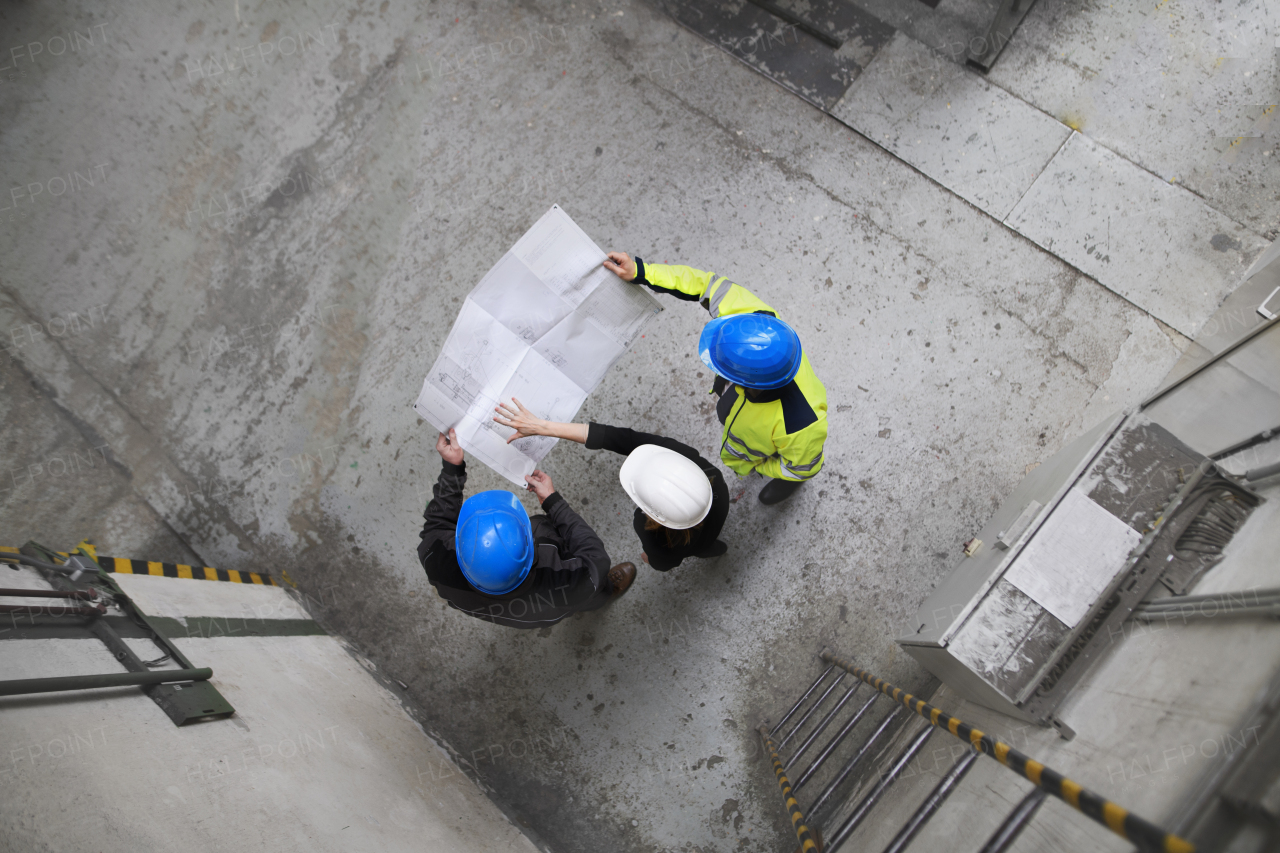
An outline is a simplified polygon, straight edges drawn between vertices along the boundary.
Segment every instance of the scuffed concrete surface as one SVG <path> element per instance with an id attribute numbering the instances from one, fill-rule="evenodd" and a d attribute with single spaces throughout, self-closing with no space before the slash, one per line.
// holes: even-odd
<path id="1" fill-rule="evenodd" d="M 80 495 L 70 516 L 65 485 L 32 482 L 2 494 L 5 536 L 65 545 L 90 532 L 105 553 L 289 573 L 317 617 L 408 688 L 439 732 L 516 818 L 557 850 L 783 850 L 791 834 L 751 729 L 763 717 L 779 715 L 817 672 L 813 655 L 824 642 L 909 690 L 927 690 L 931 678 L 892 643 L 964 541 L 1030 468 L 1101 417 L 1139 400 L 1187 344 L 1144 313 L 851 132 L 638 3 L 402 6 L 387 2 L 284 11 L 241 4 L 7 9 L 0 21 L 16 43 L 105 23 L 105 42 L 30 68 L 0 89 L 6 177 L 14 188 L 102 165 L 98 184 L 19 200 L 0 228 L 0 313 L 6 349 L 4 461 L 13 470 L 86 444 L 85 423 L 111 448 L 115 486 Z M 537 633 L 513 632 L 446 612 L 413 557 L 423 507 L 439 468 L 431 431 L 409 408 L 466 292 L 550 204 L 559 202 L 600 245 L 716 270 L 752 288 L 799 328 L 829 394 L 831 430 L 825 473 L 787 505 L 768 510 L 753 500 L 761 481 L 750 479 L 726 526 L 729 555 L 662 575 L 647 570 L 619 604 Z M 718 429 L 693 347 L 704 314 L 673 300 L 587 402 L 580 417 L 664 432 L 713 455 Z M 543 466 L 603 537 L 615 560 L 638 558 L 616 459 L 562 444 Z M 314 35 L 308 50 L 215 75 L 210 60 L 251 57 L 301 31 Z M 97 306 L 103 320 L 72 335 L 52 321 Z M 499 477 L 473 464 L 469 489 L 505 488 Z"/>
<path id="2" fill-rule="evenodd" d="M 459 853 L 536 853 L 537 849 L 452 762 L 407 711 L 398 692 L 334 636 L 262 636 L 257 618 L 295 620 L 306 616 L 281 588 L 120 574 L 120 587 L 150 615 L 169 615 L 194 629 L 173 641 L 185 655 L 214 671 L 214 688 L 237 712 L 230 718 L 175 727 L 150 698 L 135 689 L 111 689 L 45 696 L 4 697 L 4 797 L 0 799 L 0 851 L 92 850 L 102 853 L 181 850 L 358 853 L 413 849 Z M 111 651 L 95 638 L 0 638 L 0 677 L 5 680 L 120 668 Z M 50 589 L 34 570 L 24 567 L 10 583 L 32 590 Z M 222 616 L 202 629 L 185 616 Z M 155 653 L 151 641 L 133 640 L 139 653 Z"/>
<path id="3" fill-rule="evenodd" d="M 1274 241 L 1280 210 L 1273 190 L 1278 178 L 1275 102 L 1280 71 L 1275 60 L 1276 6 L 1266 0 L 1111 3 L 1094 0 L 1035 0 L 986 79 L 1165 180 L 1182 185 L 1227 216 Z M 931 9 L 921 3 L 886 0 L 851 1 L 962 66 L 969 44 L 983 36 L 997 4 L 991 0 L 948 0 Z"/>
<path id="4" fill-rule="evenodd" d="M 1280 162 L 1277 157 L 1275 102 L 1280 71 L 1275 60 L 1276 6 L 1264 0 L 1226 4 L 1203 0 L 1168 3 L 1101 3 L 1088 0 L 1051 0 L 1034 5 L 989 76 L 997 84 L 1163 179 L 1187 188 L 1225 215 L 1274 241 L 1280 221 L 1280 200 L 1273 190 L 1280 178 Z"/>
<path id="5" fill-rule="evenodd" d="M 127 469 L 117 463 L 109 439 L 85 422 L 69 417 L 46 395 L 47 389 L 14 359 L 0 357 L 0 394 L 4 402 L 4 417 L 0 418 L 0 448 L 6 466 L 0 486 L 3 503 L 3 545 L 19 547 L 36 532 L 28 524 L 35 520 L 42 541 L 72 547 L 82 539 L 108 543 L 122 556 L 144 555 L 153 560 L 188 564 L 200 561 L 183 540 L 147 502 L 134 492 Z"/>

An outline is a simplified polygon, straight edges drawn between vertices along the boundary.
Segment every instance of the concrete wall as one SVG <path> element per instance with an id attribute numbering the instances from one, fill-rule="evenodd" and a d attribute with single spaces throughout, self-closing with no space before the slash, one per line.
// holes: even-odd
<path id="1" fill-rule="evenodd" d="M 476 853 L 537 850 L 409 715 L 400 699 L 384 686 L 335 638 L 328 636 L 252 636 L 265 619 L 310 619 L 281 588 L 157 577 L 116 575 L 122 587 L 148 615 L 218 617 L 201 635 L 175 641 L 195 665 L 213 668 L 213 684 L 238 711 L 232 718 L 177 727 L 137 688 L 0 698 L 0 851 L 64 850 L 323 851 L 443 850 Z M 0 630 L 0 679 L 122 671 L 98 639 L 4 639 L 3 634 L 22 624 L 12 618 Z M 0 574 L 5 587 L 47 588 L 32 570 Z M 144 658 L 158 657 L 149 641 L 128 641 Z"/>

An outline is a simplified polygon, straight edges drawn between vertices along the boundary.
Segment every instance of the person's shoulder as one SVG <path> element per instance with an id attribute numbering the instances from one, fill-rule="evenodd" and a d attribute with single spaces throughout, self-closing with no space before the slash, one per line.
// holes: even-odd
<path id="1" fill-rule="evenodd" d="M 787 434 L 795 434 L 810 426 L 819 420 L 818 413 L 798 384 L 793 381 L 784 388 L 779 399 L 781 407 L 785 430 Z"/>

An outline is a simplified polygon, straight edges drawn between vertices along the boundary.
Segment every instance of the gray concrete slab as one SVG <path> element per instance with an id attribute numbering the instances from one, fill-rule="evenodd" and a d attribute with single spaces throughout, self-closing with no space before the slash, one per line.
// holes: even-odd
<path id="1" fill-rule="evenodd" d="M 1102 402 L 1120 408 L 1142 399 L 1134 364 L 1171 365 L 1185 343 L 1136 307 L 879 148 L 636 2 L 601 5 L 349 7 L 334 3 L 285 12 L 211 3 L 178 11 L 140 4 L 111 9 L 108 43 L 45 66 L 3 93 L 5 174 L 15 188 L 101 162 L 108 179 L 63 195 L 39 194 L 0 230 L 5 330 L 104 308 L 105 320 L 69 339 L 44 333 L 11 354 L 65 429 L 91 421 L 117 453 L 131 495 L 96 498 L 105 513 L 134 499 L 151 508 L 203 563 L 288 573 L 317 615 L 424 703 L 433 729 L 470 761 L 491 792 L 557 850 L 782 850 L 790 830 L 750 728 L 783 710 L 811 678 L 807 660 L 823 642 L 847 648 L 881 675 L 917 692 L 931 682 L 892 642 L 968 535 L 1028 470 L 1082 430 Z M 768 510 L 753 500 L 759 481 L 745 481 L 725 532 L 730 554 L 662 576 L 650 572 L 614 607 L 534 635 L 501 630 L 447 611 L 429 589 L 412 552 L 438 462 L 409 407 L 465 293 L 551 202 L 561 203 L 600 245 L 717 270 L 754 289 L 800 328 L 831 401 L 827 470 L 788 505 Z M 581 417 L 661 431 L 713 453 L 717 432 L 693 346 L 704 317 L 694 305 L 674 304 L 585 404 Z M 561 445 L 545 465 L 620 560 L 637 556 L 617 460 Z M 3 24 L 26 39 L 99 22 L 87 8 L 5 10 Z M 64 535 L 53 501 L 2 510 L 48 540 Z M 8 460 L 37 456 L 33 408 L 17 412 Z M 505 487 L 499 477 L 476 466 L 468 488 Z M 305 53 L 279 54 L 299 32 L 316 34 Z M 520 749 L 536 737 L 558 746 L 536 754 Z M 120 551 L 109 529 L 100 548 Z"/>
<path id="2" fill-rule="evenodd" d="M 238 628 L 244 617 L 301 614 L 284 590 L 253 585 L 137 576 L 116 576 L 150 617 L 162 613 L 194 628 L 203 621 L 210 634 L 182 636 L 174 642 L 197 666 L 213 669 L 212 684 L 237 711 L 233 717 L 175 728 L 158 706 L 138 689 L 84 690 L 65 695 L 4 697 L 5 796 L 0 803 L 0 826 L 6 851 L 89 848 L 112 853 L 139 850 L 335 851 L 446 850 L 461 853 L 534 853 L 539 850 L 423 731 L 393 687 L 331 636 L 249 636 Z M 0 633 L 0 680 L 122 670 L 112 653 L 96 637 L 23 639 Z M 50 588 L 32 569 L 22 569 L 26 589 Z M 140 655 L 154 656 L 155 644 L 141 639 L 128 642 Z"/>
<path id="3" fill-rule="evenodd" d="M 18 341 L 8 336 L 5 353 L 0 355 L 0 390 L 4 411 L 0 421 L 0 456 L 4 461 L 0 476 L 0 516 L 6 520 L 1 545 L 19 547 L 32 537 L 62 547 L 84 540 L 112 542 L 121 556 L 189 564 L 199 560 L 156 509 L 134 490 L 128 470 L 119 464 L 120 436 L 85 419 L 73 418 L 51 398 L 50 388 L 31 372 L 29 364 L 15 356 L 49 333 L 48 327 L 16 322 L 13 314 L 4 310 L 6 299 L 0 294 L 0 317 L 5 331 L 18 330 Z M 69 334 L 73 330 L 54 323 L 54 331 Z M 39 520 L 29 525 L 25 519 Z"/>
<path id="4" fill-rule="evenodd" d="M 1076 0 L 1037 0 L 990 73 L 991 81 L 1165 180 L 1186 187 L 1228 217 L 1273 240 L 1280 221 L 1280 201 L 1272 189 L 1280 182 L 1275 109 L 1280 70 L 1275 61 L 1274 10 L 1259 2 L 1236 7 L 1229 14 L 1215 0 L 1189 0 L 1175 4 L 1087 3 Z"/>
<path id="5" fill-rule="evenodd" d="M 1200 329 L 1193 346 L 1186 348 L 1178 361 L 1161 384 L 1175 381 L 1234 343 L 1266 319 L 1256 310 L 1280 285 L 1280 263 L 1273 262 L 1280 243 L 1273 243 L 1252 265 L 1243 283 L 1229 294 L 1219 308 Z"/>
<path id="6" fill-rule="evenodd" d="M 1070 135 L 1071 130 L 1039 110 L 950 61 L 901 31 L 876 57 L 831 112 L 836 117 L 996 219 L 1003 220 Z"/>
<path id="7" fill-rule="evenodd" d="M 1009 225 L 1188 337 L 1192 338 L 1236 284 L 1266 241 L 1204 204 L 1195 196 L 1152 175 L 1081 134 L 1075 132 L 1007 217 Z"/>

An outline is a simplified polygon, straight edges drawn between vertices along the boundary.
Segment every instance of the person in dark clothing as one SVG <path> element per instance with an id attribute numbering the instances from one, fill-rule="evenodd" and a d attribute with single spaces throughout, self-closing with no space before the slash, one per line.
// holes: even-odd
<path id="1" fill-rule="evenodd" d="M 575 612 L 598 609 L 626 592 L 636 576 L 635 564 L 627 562 L 610 568 L 610 560 L 600 539 L 556 490 L 550 477 L 540 470 L 527 477 L 528 488 L 538 495 L 544 513 L 530 519 L 511 493 L 483 492 L 463 501 L 466 478 L 465 460 L 453 430 L 439 437 L 436 447 L 444 463 L 426 510 L 417 553 L 431 585 L 450 606 L 471 616 L 514 628 L 543 628 L 554 624 Z M 469 512 L 473 500 L 481 509 Z"/>
<path id="2" fill-rule="evenodd" d="M 666 437 L 597 423 L 583 424 L 555 423 L 536 417 L 513 397 L 512 405 L 500 404 L 495 421 L 516 431 L 507 441 L 531 435 L 544 435 L 576 441 L 591 449 L 607 449 L 629 458 L 619 475 L 627 492 L 638 505 L 634 517 L 634 528 L 643 548 L 642 559 L 658 571 L 669 571 L 688 557 L 712 558 L 726 553 L 727 545 L 717 539 L 727 517 L 730 500 L 727 486 L 719 470 L 690 446 Z M 679 462 L 669 458 L 678 454 Z"/>

